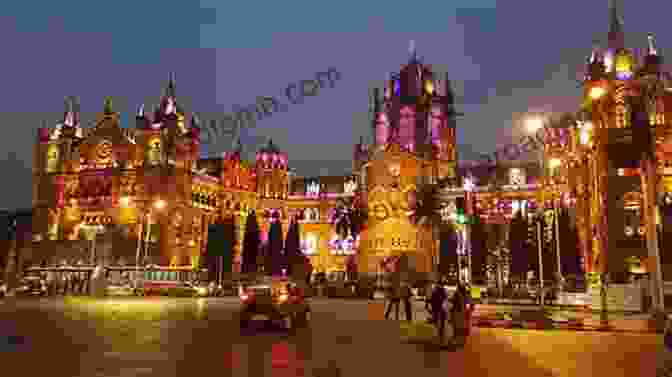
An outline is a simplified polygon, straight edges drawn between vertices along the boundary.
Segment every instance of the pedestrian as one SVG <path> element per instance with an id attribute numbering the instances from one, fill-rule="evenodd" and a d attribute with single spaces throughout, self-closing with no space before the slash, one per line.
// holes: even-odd
<path id="1" fill-rule="evenodd" d="M 389 316 L 393 307 L 395 311 L 395 319 L 397 320 L 399 319 L 399 315 L 400 293 L 400 286 L 399 282 L 393 282 L 388 290 L 388 306 L 385 315 L 385 319 L 389 319 Z"/>
<path id="2" fill-rule="evenodd" d="M 413 295 L 411 289 L 409 282 L 403 282 L 401 289 L 401 299 L 403 300 L 406 317 L 406 321 L 412 321 L 412 304 L 411 300 Z"/>
<path id="3" fill-rule="evenodd" d="M 458 283 L 457 288 L 451 299 L 451 320 L 454 331 L 453 343 L 457 345 L 464 345 L 466 342 L 466 333 L 465 302 L 466 290 L 462 283 Z"/>
<path id="4" fill-rule="evenodd" d="M 447 294 L 443 282 L 438 282 L 432 286 L 433 288 L 430 299 L 430 303 L 432 316 L 432 321 L 438 330 L 439 341 L 442 343 L 444 339 L 445 329 L 445 325 L 447 318 L 447 311 L 444 304 L 447 302 Z"/>
<path id="5" fill-rule="evenodd" d="M 65 272 L 64 275 L 64 284 L 63 295 L 68 295 L 70 290 L 71 278 L 70 272 Z"/>
<path id="6" fill-rule="evenodd" d="M 427 323 L 434 323 L 434 316 L 432 308 L 432 300 L 431 302 L 432 295 L 436 286 L 437 286 L 437 283 L 431 283 L 429 287 L 425 291 L 425 296 L 424 300 L 425 304 L 425 309 L 428 315 Z"/>
<path id="7" fill-rule="evenodd" d="M 46 282 L 47 280 L 47 295 L 50 296 L 54 294 L 55 282 L 55 274 L 53 271 L 49 270 L 47 273 Z"/>
<path id="8" fill-rule="evenodd" d="M 666 321 L 666 325 L 664 335 L 664 339 L 663 346 L 658 358 L 657 363 L 657 370 L 656 377 L 664 377 L 672 375 L 672 319 L 668 318 Z"/>
<path id="9" fill-rule="evenodd" d="M 468 284 L 463 292 L 465 300 L 465 336 L 469 336 L 470 334 L 472 319 L 472 315 L 475 308 L 475 303 L 474 305 L 473 299 L 471 295 L 471 289 Z"/>
<path id="10" fill-rule="evenodd" d="M 73 275 L 73 294 L 78 295 L 80 294 L 80 279 L 79 274 L 78 272 L 74 272 Z"/>

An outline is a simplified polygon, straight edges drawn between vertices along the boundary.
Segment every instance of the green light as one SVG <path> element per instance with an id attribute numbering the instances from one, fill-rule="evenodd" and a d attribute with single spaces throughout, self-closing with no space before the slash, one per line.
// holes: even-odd
<path id="1" fill-rule="evenodd" d="M 457 217 L 457 222 L 460 224 L 465 224 L 465 215 L 461 214 L 458 214 Z"/>

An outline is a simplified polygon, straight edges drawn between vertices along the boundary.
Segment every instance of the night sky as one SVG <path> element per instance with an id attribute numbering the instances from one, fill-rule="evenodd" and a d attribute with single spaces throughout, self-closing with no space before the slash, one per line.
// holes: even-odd
<path id="1" fill-rule="evenodd" d="M 233 105 L 251 105 L 257 96 L 282 96 L 286 86 L 334 66 L 343 76 L 332 88 L 257 123 L 257 127 L 242 135 L 249 153 L 270 138 L 289 154 L 291 166 L 301 175 L 342 174 L 350 170 L 353 142 L 371 133 L 367 114 L 369 90 L 407 61 L 409 41 L 414 39 L 418 54 L 438 72 L 450 72 L 465 116 L 459 121 L 458 139 L 462 156 L 494 150 L 496 144 L 507 143 L 520 127 L 520 115 L 532 111 L 558 112 L 576 110 L 579 92 L 577 79 L 594 42 L 605 40 L 608 26 L 608 0 L 585 1 L 469 0 L 408 2 L 394 1 L 223 1 L 64 1 L 8 0 L 0 8 L 0 109 L 5 136 L 0 139 L 5 183 L 0 208 L 30 207 L 32 150 L 37 128 L 47 123 L 53 127 L 62 116 L 64 96 L 79 95 L 85 122 L 102 110 L 104 96 L 113 96 L 115 111 L 133 113 L 143 101 L 148 108 L 157 103 L 171 71 L 175 72 L 178 100 L 189 111 L 196 111 L 212 118 L 232 110 Z M 648 32 L 654 32 L 663 54 L 672 42 L 672 34 L 664 26 L 672 13 L 672 1 L 628 1 L 621 7 L 628 46 L 644 49 Z M 209 156 L 229 149 L 231 139 L 204 148 Z"/>

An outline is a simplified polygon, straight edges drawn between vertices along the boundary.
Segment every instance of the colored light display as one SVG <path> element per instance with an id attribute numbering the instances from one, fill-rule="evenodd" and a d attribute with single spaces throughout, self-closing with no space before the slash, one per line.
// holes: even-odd
<path id="1" fill-rule="evenodd" d="M 359 236 L 356 238 L 349 236 L 344 239 L 342 239 L 335 234 L 329 242 L 329 247 L 332 254 L 341 255 L 352 255 L 356 253 L 356 247 L 359 241 Z"/>
<path id="2" fill-rule="evenodd" d="M 300 247 L 303 254 L 308 255 L 313 255 L 317 254 L 318 250 L 318 237 L 312 233 L 308 233 L 302 241 L 301 239 L 301 243 Z"/>

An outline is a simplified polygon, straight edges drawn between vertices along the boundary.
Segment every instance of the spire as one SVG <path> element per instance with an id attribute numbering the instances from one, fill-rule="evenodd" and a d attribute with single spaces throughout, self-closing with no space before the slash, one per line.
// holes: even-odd
<path id="1" fill-rule="evenodd" d="M 619 8 L 617 2 L 619 0 L 610 0 L 609 30 L 608 35 L 609 48 L 615 52 L 616 50 L 624 48 L 624 43 L 623 24 L 619 15 Z"/>
<path id="2" fill-rule="evenodd" d="M 585 80 L 597 80 L 602 78 L 604 74 L 607 67 L 606 67 L 603 54 L 600 48 L 595 44 L 588 62 Z"/>
<path id="3" fill-rule="evenodd" d="M 103 113 L 106 114 L 112 114 L 114 113 L 112 107 L 112 100 L 109 96 L 105 98 L 104 104 L 104 108 Z"/>
<path id="4" fill-rule="evenodd" d="M 658 54 L 657 47 L 656 49 L 655 39 L 653 34 L 648 34 L 648 40 L 647 55 L 653 56 L 657 56 Z"/>
<path id="5" fill-rule="evenodd" d="M 377 116 L 377 113 L 380 112 L 380 92 L 379 88 L 374 88 L 373 91 L 371 99 L 372 103 L 371 104 L 372 108 L 371 109 L 374 115 L 374 117 Z"/>
<path id="6" fill-rule="evenodd" d="M 144 104 L 141 104 L 138 109 L 137 113 L 137 117 L 139 118 L 143 118 L 145 113 L 144 112 Z"/>
<path id="7" fill-rule="evenodd" d="M 417 56 L 416 45 L 414 40 L 411 40 L 409 43 L 409 48 L 410 62 L 416 62 L 417 60 Z"/>
<path id="8" fill-rule="evenodd" d="M 454 94 L 451 81 L 448 72 L 446 72 L 445 75 L 445 80 L 444 84 L 445 86 L 444 90 L 445 92 L 446 104 L 449 105 L 455 105 L 455 101 Z"/>
<path id="9" fill-rule="evenodd" d="M 243 146 L 240 135 L 238 135 L 235 139 L 233 144 L 234 153 L 239 154 L 237 155 L 242 155 L 243 151 Z"/>
<path id="10" fill-rule="evenodd" d="M 175 76 L 173 72 L 171 72 L 169 78 L 169 82 L 165 92 L 165 96 L 168 97 L 175 97 L 176 95 L 176 91 Z"/>
<path id="11" fill-rule="evenodd" d="M 74 105 L 72 97 L 68 96 L 69 97 L 66 97 L 64 102 L 65 108 L 65 110 L 63 124 L 64 125 L 68 127 L 72 127 L 75 125 L 74 112 Z"/>

